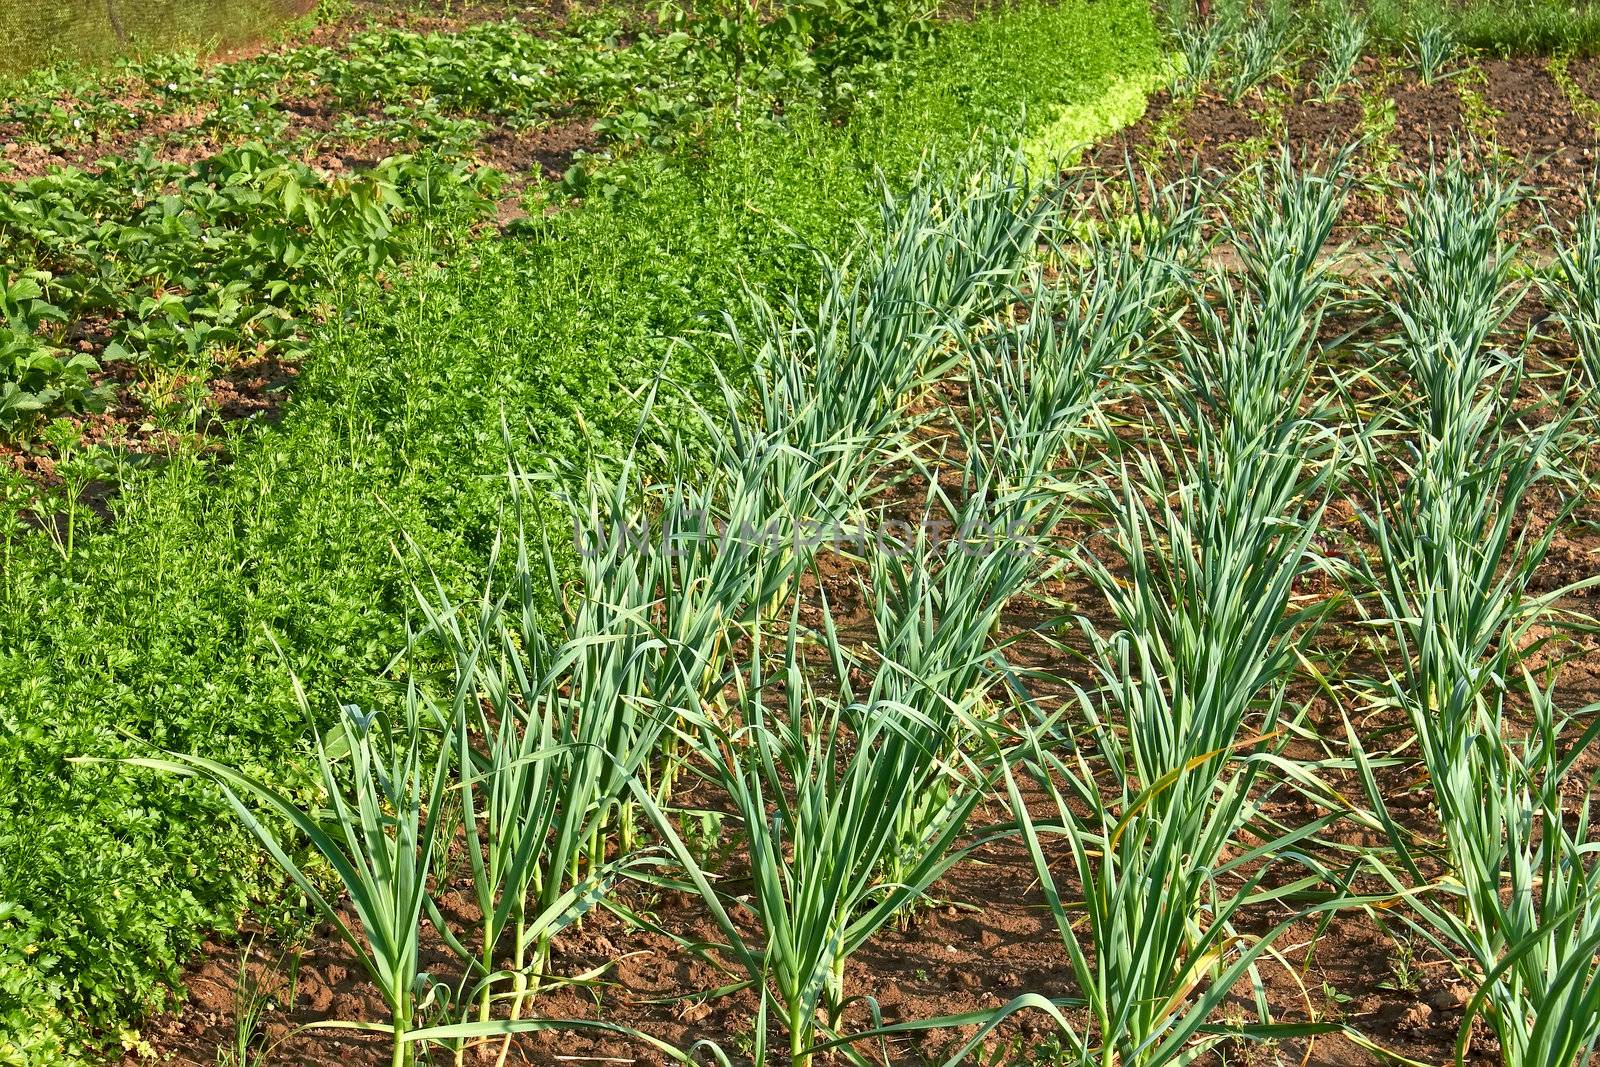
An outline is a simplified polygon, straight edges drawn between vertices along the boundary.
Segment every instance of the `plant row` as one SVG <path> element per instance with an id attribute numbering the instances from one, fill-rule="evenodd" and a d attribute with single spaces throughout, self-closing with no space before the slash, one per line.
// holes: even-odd
<path id="1" fill-rule="evenodd" d="M 1332 0 L 1305 6 L 1243 0 L 1219 0 L 1204 17 L 1195 15 L 1193 4 L 1171 4 L 1164 8 L 1170 33 L 1185 62 L 1171 77 L 1170 88 L 1174 97 L 1184 98 L 1211 84 L 1231 103 L 1238 103 L 1252 93 L 1286 85 L 1307 87 L 1326 103 L 1358 89 L 1359 66 L 1368 56 L 1394 57 L 1427 86 L 1465 72 L 1463 61 L 1480 54 L 1568 54 L 1579 49 L 1591 52 L 1600 39 L 1600 13 L 1586 5 L 1560 11 L 1538 3 L 1497 5 L 1440 5 L 1428 3 L 1360 3 Z"/>

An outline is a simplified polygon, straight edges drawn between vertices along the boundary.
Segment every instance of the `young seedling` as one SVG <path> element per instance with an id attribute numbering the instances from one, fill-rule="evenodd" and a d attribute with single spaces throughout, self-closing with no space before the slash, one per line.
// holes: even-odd
<path id="1" fill-rule="evenodd" d="M 252 937 L 246 944 L 240 960 L 234 995 L 234 1023 L 231 1044 L 217 1049 L 217 1067 L 263 1067 L 270 1062 L 277 1045 L 282 1039 L 274 1040 L 263 1025 L 270 1013 L 277 1011 L 293 1011 L 298 994 L 300 951 L 292 949 L 284 954 L 270 972 L 278 976 L 280 982 L 268 983 L 252 966 L 256 943 Z M 283 992 L 274 992 L 272 985 L 278 985 Z"/>
<path id="2" fill-rule="evenodd" d="M 1225 86 L 1225 96 L 1230 103 L 1237 104 L 1251 91 L 1279 70 L 1283 57 L 1291 45 L 1292 32 L 1284 21 L 1269 12 L 1254 19 L 1235 37 L 1232 55 L 1232 73 Z"/>
<path id="3" fill-rule="evenodd" d="M 1547 225 L 1555 252 L 1553 276 L 1544 281 L 1543 290 L 1547 300 L 1577 346 L 1591 404 L 1600 393 L 1600 205 L 1592 189 L 1585 192 L 1584 209 L 1568 231 L 1553 224 Z"/>
<path id="4" fill-rule="evenodd" d="M 1456 55 L 1457 45 L 1452 30 L 1447 23 L 1441 21 L 1426 23 L 1417 27 L 1406 47 L 1407 55 L 1415 65 L 1422 83 L 1431 86 L 1443 77 L 1448 76 L 1445 68 Z"/>
<path id="5" fill-rule="evenodd" d="M 1366 20 L 1352 13 L 1329 24 L 1322 59 L 1315 77 L 1315 86 L 1324 102 L 1332 102 L 1352 78 L 1357 64 L 1365 53 L 1369 32 Z"/>

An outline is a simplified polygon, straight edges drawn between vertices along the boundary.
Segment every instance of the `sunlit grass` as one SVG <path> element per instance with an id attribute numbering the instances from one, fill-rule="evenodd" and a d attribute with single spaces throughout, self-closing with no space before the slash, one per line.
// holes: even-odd
<path id="1" fill-rule="evenodd" d="M 0 75 L 19 75 L 36 68 L 59 63 L 95 66 L 122 56 L 171 52 L 202 51 L 240 46 L 280 30 L 287 22 L 310 11 L 316 5 L 306 0 L 120 0 L 67 0 L 63 3 L 47 3 L 40 0 L 18 0 L 0 10 L 0 39 L 8 43 L 0 58 Z"/>

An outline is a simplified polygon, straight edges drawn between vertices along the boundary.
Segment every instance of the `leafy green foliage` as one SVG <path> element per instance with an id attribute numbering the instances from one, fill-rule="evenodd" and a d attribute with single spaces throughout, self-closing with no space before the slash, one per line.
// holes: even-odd
<path id="1" fill-rule="evenodd" d="M 57 405 L 86 406 L 93 400 L 95 391 L 89 376 L 96 362 L 84 354 L 70 354 L 41 336 L 41 327 L 58 327 L 66 318 L 65 311 L 44 299 L 45 287 L 54 281 L 50 272 L 34 268 L 0 283 L 0 313 L 4 313 L 8 332 L 0 336 L 0 426 L 14 426 L 34 414 Z"/>
<path id="2" fill-rule="evenodd" d="M 317 47 L 285 51 L 210 68 L 185 55 L 126 62 L 116 77 L 97 80 L 66 70 L 46 70 L 23 82 L 6 116 L 26 141 L 81 147 L 183 109 L 203 115 L 184 136 L 212 136 L 231 146 L 189 167 L 163 161 L 166 146 L 149 142 L 93 174 L 61 169 L 11 187 L 0 199 L 0 258 L 34 278 L 9 284 L 45 291 L 7 303 L 12 333 L 0 355 L 0 431 L 26 429 L 44 415 L 88 409 L 101 362 L 129 362 L 137 375 L 200 378 L 247 355 L 298 358 L 315 292 L 347 255 L 366 255 L 370 268 L 390 262 L 392 228 L 404 219 L 464 208 L 493 182 L 465 167 L 489 125 L 521 127 L 587 116 L 609 152 L 571 170 L 566 190 L 589 195 L 639 187 L 625 171 L 596 182 L 592 169 L 640 147 L 666 147 L 702 133 L 714 113 L 727 108 L 735 125 L 780 128 L 817 110 L 837 120 L 872 100 L 935 34 L 925 12 L 909 4 L 865 4 L 855 0 L 805 0 L 769 20 L 741 5 L 666 5 L 654 25 L 636 25 L 602 14 L 581 15 L 551 34 L 506 21 L 429 34 L 394 28 L 356 34 L 340 51 Z M 361 144 L 400 143 L 418 148 L 346 178 L 328 178 L 299 160 L 324 137 Z M 341 113 L 328 133 L 296 125 L 305 100 Z M 1142 81 L 1128 88 L 1142 102 Z"/>
<path id="3" fill-rule="evenodd" d="M 58 1001 L 65 986 L 59 972 L 60 960 L 50 955 L 40 955 L 41 925 L 25 908 L 0 900 L 0 1063 L 10 1067 L 20 1067 L 51 1062 L 58 1054 L 75 1046 Z"/>
<path id="4" fill-rule="evenodd" d="M 423 212 L 471 209 L 488 177 L 426 158 L 395 157 L 357 178 L 330 180 L 279 154 L 249 146 L 226 151 L 191 168 L 143 157 L 118 162 L 95 177 L 70 170 L 0 188 L 0 256 L 23 272 L 4 287 L 0 305 L 8 321 L 0 428 L 23 430 L 40 412 L 83 406 L 94 398 L 90 376 L 98 362 L 84 352 L 67 352 L 69 326 L 102 322 L 103 361 L 201 373 L 229 352 L 292 358 L 302 353 L 317 285 L 354 261 L 371 270 L 393 259 L 395 227 Z"/>

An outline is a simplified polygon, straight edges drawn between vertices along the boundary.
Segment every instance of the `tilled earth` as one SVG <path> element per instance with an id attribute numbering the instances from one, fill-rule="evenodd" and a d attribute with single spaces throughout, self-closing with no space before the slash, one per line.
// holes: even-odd
<path id="1" fill-rule="evenodd" d="M 1084 164 L 1091 171 L 1121 167 L 1128 156 L 1156 172 L 1174 177 L 1195 170 L 1224 180 L 1287 149 L 1296 158 L 1323 158 L 1354 145 L 1353 171 L 1363 189 L 1344 215 L 1344 236 L 1376 238 L 1399 222 L 1397 187 L 1421 174 L 1431 161 L 1464 144 L 1522 184 L 1529 197 L 1515 221 L 1526 231 L 1547 220 L 1570 221 L 1582 208 L 1584 191 L 1593 186 L 1600 149 L 1600 58 L 1574 58 L 1568 62 L 1566 90 L 1543 57 L 1465 61 L 1447 77 L 1429 85 L 1391 60 L 1364 59 L 1350 82 L 1331 101 L 1307 84 L 1275 83 L 1231 103 L 1215 90 L 1203 90 L 1194 97 L 1173 99 L 1164 91 L 1153 97 L 1145 118 L 1090 152 Z"/>

